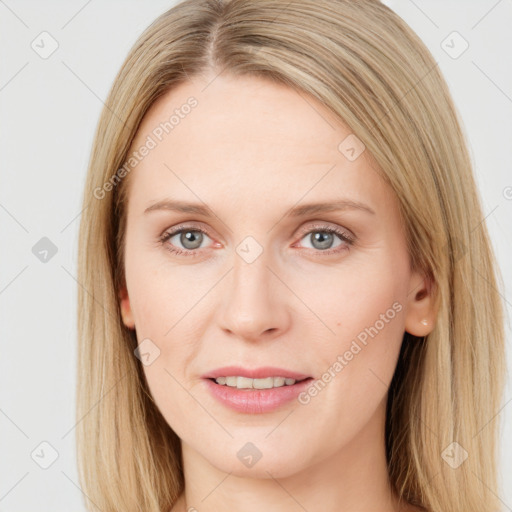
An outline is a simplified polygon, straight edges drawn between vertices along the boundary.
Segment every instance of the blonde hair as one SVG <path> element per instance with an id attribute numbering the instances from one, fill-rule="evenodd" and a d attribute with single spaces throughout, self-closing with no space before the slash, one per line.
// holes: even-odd
<path id="1" fill-rule="evenodd" d="M 133 355 L 138 339 L 121 321 L 118 293 L 124 282 L 123 252 L 128 179 L 121 170 L 141 120 L 155 100 L 178 84 L 196 76 L 224 74 L 264 77 L 314 97 L 336 115 L 363 142 L 397 196 L 405 226 L 412 267 L 432 278 L 439 312 L 434 330 L 424 339 L 405 333 L 399 360 L 389 393 L 386 427 L 386 445 L 390 482 L 402 499 L 433 512 L 477 512 L 498 510 L 496 464 L 497 414 L 501 401 L 505 375 L 503 310 L 497 284 L 501 280 L 487 232 L 464 136 L 446 84 L 428 49 L 399 16 L 376 0 L 185 0 L 158 17 L 139 38 L 120 69 L 104 106 L 95 137 L 85 186 L 79 239 L 77 441 L 80 482 L 92 511 L 92 503 L 104 512 L 134 510 L 154 512 L 170 509 L 184 488 L 180 442 L 151 399 L 140 361 Z M 445 461 L 454 441 L 457 457 L 466 451 L 469 457 L 457 468 Z"/>

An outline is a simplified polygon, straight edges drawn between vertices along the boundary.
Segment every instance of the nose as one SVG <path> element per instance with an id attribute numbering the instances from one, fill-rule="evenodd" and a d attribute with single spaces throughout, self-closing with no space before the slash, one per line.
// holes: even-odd
<path id="1" fill-rule="evenodd" d="M 219 307 L 219 322 L 222 329 L 230 335 L 248 341 L 260 341 L 273 339 L 283 334 L 289 327 L 291 318 L 289 304 L 291 292 L 276 275 L 276 271 L 270 268 L 264 251 L 255 261 L 248 263 L 236 254 L 233 269 L 226 278 L 227 282 L 223 288 L 224 296 Z"/>

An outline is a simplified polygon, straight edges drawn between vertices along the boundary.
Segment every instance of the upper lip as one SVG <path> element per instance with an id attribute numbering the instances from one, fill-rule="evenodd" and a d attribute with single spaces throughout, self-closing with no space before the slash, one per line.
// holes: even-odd
<path id="1" fill-rule="evenodd" d="M 296 381 L 305 379 L 311 376 L 309 376 L 298 372 L 276 367 L 263 367 L 251 369 L 235 366 L 225 366 L 227 367 L 218 368 L 203 375 L 202 378 L 210 379 L 214 379 L 218 377 L 239 376 L 256 379 L 256 378 L 279 377 L 290 378 L 296 380 Z"/>

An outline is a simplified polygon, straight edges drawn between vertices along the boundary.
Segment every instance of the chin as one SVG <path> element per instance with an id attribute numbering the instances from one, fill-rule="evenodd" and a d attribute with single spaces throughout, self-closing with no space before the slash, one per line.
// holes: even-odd
<path id="1" fill-rule="evenodd" d="M 230 473 L 234 476 L 245 478 L 249 477 L 261 479 L 276 478 L 286 478 L 306 469 L 308 465 L 306 461 L 306 455 L 303 450 L 296 447 L 282 445 L 278 447 L 273 446 L 272 443 L 262 441 L 253 443 L 246 441 L 239 442 L 231 440 L 230 446 L 215 453 L 202 454 L 213 466 L 226 473 Z M 229 457 L 225 454 L 234 454 Z"/>

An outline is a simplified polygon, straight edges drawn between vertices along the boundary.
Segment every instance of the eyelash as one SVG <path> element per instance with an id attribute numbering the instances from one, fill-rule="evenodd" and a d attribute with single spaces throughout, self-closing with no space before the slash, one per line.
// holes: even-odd
<path id="1" fill-rule="evenodd" d="M 347 249 L 355 243 L 355 237 L 347 234 L 347 232 L 340 229 L 325 225 L 313 225 L 306 231 L 301 232 L 301 236 L 300 239 L 309 234 L 318 232 L 336 234 L 346 245 L 322 251 L 320 250 L 310 249 L 319 256 L 339 253 Z M 173 230 L 165 232 L 160 238 L 159 241 L 162 245 L 167 245 L 166 249 L 172 253 L 178 255 L 183 255 L 193 257 L 198 256 L 198 250 L 186 250 L 175 248 L 169 244 L 166 243 L 169 239 L 178 234 L 189 231 L 196 232 L 200 232 L 208 236 L 207 231 L 201 228 L 193 226 L 179 226 Z"/>

